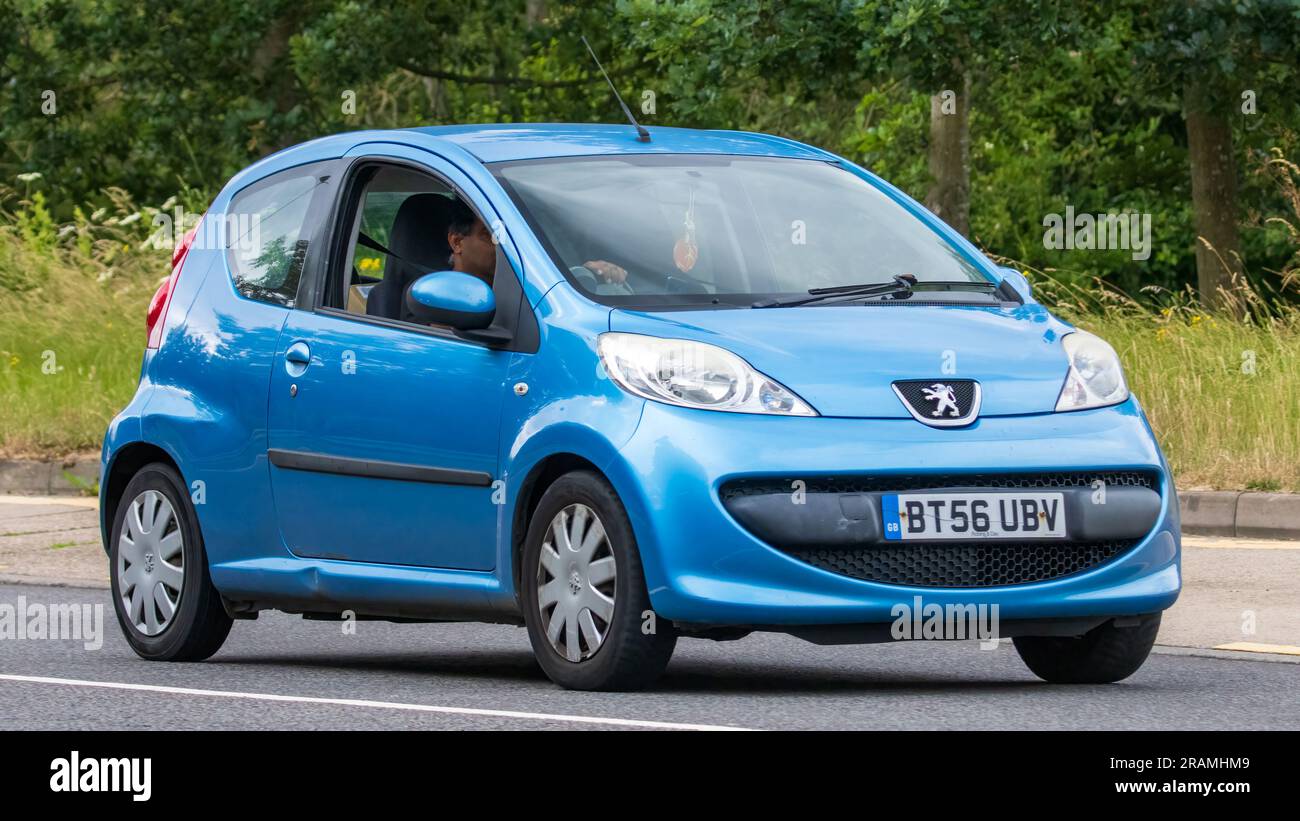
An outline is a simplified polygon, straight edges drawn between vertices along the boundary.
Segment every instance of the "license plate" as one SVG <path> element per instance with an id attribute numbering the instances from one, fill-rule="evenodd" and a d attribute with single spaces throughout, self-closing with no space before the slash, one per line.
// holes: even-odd
<path id="1" fill-rule="evenodd" d="M 888 494 L 882 496 L 882 516 L 886 540 L 1009 539 L 1047 539 L 1067 537 L 1063 494 L 1048 492 L 1022 492 L 1018 493 L 934 493 Z"/>

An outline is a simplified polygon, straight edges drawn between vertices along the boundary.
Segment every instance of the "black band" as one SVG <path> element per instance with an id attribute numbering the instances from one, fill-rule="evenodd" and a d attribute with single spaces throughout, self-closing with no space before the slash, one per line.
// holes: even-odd
<path id="1" fill-rule="evenodd" d="M 267 453 L 272 464 L 280 468 L 380 479 L 484 487 L 492 486 L 492 477 L 489 473 L 382 461 L 333 456 L 308 452 L 269 449 Z"/>

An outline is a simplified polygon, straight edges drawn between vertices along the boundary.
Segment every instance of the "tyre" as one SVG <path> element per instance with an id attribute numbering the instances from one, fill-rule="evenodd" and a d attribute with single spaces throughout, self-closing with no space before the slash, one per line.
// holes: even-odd
<path id="1" fill-rule="evenodd" d="M 521 593 L 529 637 L 538 662 L 552 681 L 568 689 L 622 691 L 643 689 L 655 681 L 666 668 L 678 636 L 669 621 L 644 618 L 651 608 L 637 546 L 627 514 L 611 486 L 600 476 L 583 470 L 561 476 L 545 491 L 530 521 L 522 556 Z"/>
<path id="2" fill-rule="evenodd" d="M 1032 672 L 1045 681 L 1053 683 L 1094 684 L 1115 682 L 1130 676 L 1142 666 L 1154 644 L 1162 617 L 1158 613 L 1139 617 L 1136 624 L 1116 626 L 1115 621 L 1109 621 L 1080 637 L 1020 637 L 1012 639 L 1019 655 Z"/>
<path id="3" fill-rule="evenodd" d="M 182 479 L 172 467 L 162 463 L 150 463 L 137 472 L 126 487 L 110 530 L 110 573 L 112 596 L 118 621 L 129 644 L 138 655 L 148 660 L 197 661 L 209 657 L 221 647 L 233 624 L 211 580 L 197 518 Z"/>

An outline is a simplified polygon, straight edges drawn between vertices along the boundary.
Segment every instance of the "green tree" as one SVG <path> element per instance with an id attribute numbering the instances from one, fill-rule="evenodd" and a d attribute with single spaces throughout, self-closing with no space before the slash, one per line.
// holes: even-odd
<path id="1" fill-rule="evenodd" d="M 1174 99 L 1179 104 L 1185 124 L 1195 227 L 1196 284 L 1204 304 L 1221 308 L 1234 301 L 1229 296 L 1245 269 L 1239 225 L 1239 163 L 1234 143 L 1234 115 L 1257 106 L 1283 108 L 1278 99 L 1293 100 L 1300 62 L 1300 5 L 1293 0 L 1245 0 L 1202 2 L 1191 0 L 1168 0 L 1162 3 L 1126 2 L 1123 9 L 1134 21 L 1134 50 L 1143 69 L 1141 94 Z"/>
<path id="2" fill-rule="evenodd" d="M 1017 65 L 1033 62 L 1074 35 L 1075 23 L 1050 0 L 1013 3 L 970 0 L 864 0 L 857 2 L 754 3 L 737 0 L 703 0 L 669 5 L 643 0 L 622 3 L 633 45 L 650 53 L 674 96 L 674 114 L 688 122 L 715 119 L 757 128 L 783 124 L 774 107 L 791 113 L 790 126 L 804 137 L 820 135 L 838 143 L 855 124 L 855 107 L 876 90 L 900 80 L 910 89 L 931 96 L 928 151 L 930 176 L 925 204 L 963 234 L 970 234 L 970 119 L 972 100 L 980 85 Z"/>
<path id="3" fill-rule="evenodd" d="M 612 118 L 617 111 L 577 36 L 585 31 L 617 77 L 637 64 L 609 41 L 612 5 L 569 2 L 474 0 L 435 4 L 403 0 L 376 7 L 351 0 L 29 0 L 0 0 L 0 173 L 9 178 L 26 171 L 41 171 L 54 203 L 66 216 L 73 204 L 109 186 L 119 186 L 146 200 L 161 201 L 187 183 L 214 191 L 232 174 L 259 156 L 321 134 L 351 129 L 508 120 Z M 41 110 L 45 93 L 52 92 L 57 102 L 54 114 Z"/>
<path id="4" fill-rule="evenodd" d="M 859 11 L 863 61 L 876 72 L 905 79 L 914 89 L 930 94 L 928 161 L 930 178 L 925 204 L 965 236 L 970 234 L 970 128 L 972 107 L 978 105 L 980 90 L 991 80 L 1021 66 L 1040 60 L 1058 50 L 1070 48 L 1077 36 L 1077 24 L 1066 6 L 1052 0 L 1030 0 L 1013 3 L 977 0 L 867 0 Z"/>
<path id="5" fill-rule="evenodd" d="M 854 109 L 868 87 L 862 68 L 857 61 L 858 38 L 852 3 L 802 0 L 780 3 L 739 0 L 691 0 L 670 4 L 646 0 L 621 0 L 617 32 L 633 51 L 644 54 L 648 64 L 643 74 L 648 88 L 656 92 L 658 121 L 692 127 L 748 129 L 795 135 L 813 142 L 836 145 L 854 125 Z"/>

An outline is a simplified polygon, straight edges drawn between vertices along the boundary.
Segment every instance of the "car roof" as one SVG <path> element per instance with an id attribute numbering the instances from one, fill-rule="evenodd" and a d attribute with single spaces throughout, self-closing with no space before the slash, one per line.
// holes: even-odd
<path id="1" fill-rule="evenodd" d="M 819 150 L 788 139 L 770 135 L 746 132 L 646 126 L 651 138 L 649 142 L 639 142 L 635 129 L 629 124 L 495 124 L 438 126 L 406 129 L 459 145 L 484 163 L 572 156 L 658 153 L 731 154 L 827 159 L 829 155 Z"/>
<path id="2" fill-rule="evenodd" d="M 565 157 L 631 154 L 722 154 L 833 160 L 837 158 L 828 152 L 785 138 L 761 133 L 648 126 L 651 141 L 641 142 L 631 124 L 481 124 L 344 132 L 291 146 L 258 160 L 232 177 L 221 196 L 228 197 L 249 184 L 290 167 L 340 157 L 355 146 L 367 143 L 392 142 L 444 153 L 467 155 L 483 163 Z"/>

